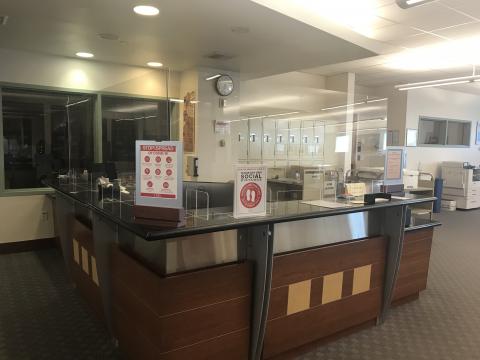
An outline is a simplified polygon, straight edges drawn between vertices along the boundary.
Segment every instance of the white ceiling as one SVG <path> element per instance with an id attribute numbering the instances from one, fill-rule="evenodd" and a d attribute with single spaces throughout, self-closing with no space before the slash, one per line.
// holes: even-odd
<path id="1" fill-rule="evenodd" d="M 395 0 L 379 0 L 376 12 L 379 21 L 370 38 L 386 46 L 379 56 L 353 61 L 312 68 L 303 71 L 308 73 L 322 75 L 331 75 L 348 71 L 357 73 L 357 83 L 364 86 L 373 87 L 429 80 L 448 77 L 465 76 L 472 74 L 472 65 L 467 65 L 438 70 L 409 70 L 393 69 L 386 66 L 392 53 L 406 50 L 426 46 L 442 44 L 455 40 L 480 36 L 480 0 L 439 0 L 405 10 L 396 5 Z M 473 93 L 480 93 L 480 84 L 471 84 L 454 86 L 448 88 Z"/>
<path id="2" fill-rule="evenodd" d="M 143 17 L 132 13 L 133 5 L 142 4 L 141 0 L 0 0 L 0 15 L 8 15 L 7 26 L 0 26 L 0 47 L 71 57 L 78 51 L 87 51 L 95 53 L 95 60 L 133 65 L 145 66 L 147 61 L 158 61 L 175 70 L 182 70 L 197 66 L 205 66 L 237 71 L 246 77 L 273 74 L 367 57 L 375 54 L 316 28 L 247 0 L 149 0 L 148 3 L 159 7 L 161 12 L 157 17 Z M 232 56 L 232 60 L 212 60 L 204 57 L 212 52 Z M 118 34 L 119 40 L 105 40 L 98 37 L 100 33 Z M 248 28 L 248 33 L 235 33 L 230 29 L 236 26 Z"/>

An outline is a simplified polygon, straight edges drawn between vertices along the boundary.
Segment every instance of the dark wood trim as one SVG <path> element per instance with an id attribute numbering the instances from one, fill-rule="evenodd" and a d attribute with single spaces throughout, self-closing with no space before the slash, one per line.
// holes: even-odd
<path id="1" fill-rule="evenodd" d="M 58 246 L 58 242 L 57 238 L 44 238 L 40 239 L 4 243 L 0 243 L 0 254 L 7 254 L 24 252 L 40 250 L 53 248 Z"/>

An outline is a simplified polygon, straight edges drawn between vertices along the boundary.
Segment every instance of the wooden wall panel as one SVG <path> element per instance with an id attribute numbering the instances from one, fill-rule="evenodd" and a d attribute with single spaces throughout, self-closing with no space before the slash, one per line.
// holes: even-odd
<path id="1" fill-rule="evenodd" d="M 112 279 L 115 332 L 121 346 L 131 358 L 136 360 L 151 359 L 224 359 L 227 351 L 235 355 L 230 358 L 247 359 L 248 355 L 251 300 L 251 263 L 234 264 L 175 275 L 168 277 L 161 277 L 115 247 L 112 251 Z M 125 328 L 135 330 L 136 339 L 131 339 L 129 331 L 125 332 Z"/>
<path id="2" fill-rule="evenodd" d="M 173 276 L 161 277 L 142 264 L 118 249 L 113 249 L 112 260 L 112 270 L 116 276 L 124 281 L 138 297 L 142 298 L 158 315 L 165 315 L 181 311 L 186 308 L 195 308 L 247 295 L 251 290 L 251 270 L 249 265 L 244 264 L 240 266 L 236 264 L 226 265 L 200 270 L 178 274 Z M 141 283 L 137 279 L 142 279 Z M 164 295 L 168 292 L 169 296 Z"/>
<path id="3" fill-rule="evenodd" d="M 422 290 L 426 289 L 428 276 L 429 264 L 433 235 L 433 228 L 407 232 L 405 234 L 404 245 L 400 265 L 399 272 L 392 300 L 393 303 L 401 303 L 403 298 L 410 298 L 414 299 Z"/>
<path id="4" fill-rule="evenodd" d="M 74 281 L 81 296 L 85 299 L 87 303 L 94 312 L 98 318 L 104 321 L 104 312 L 102 299 L 99 285 L 93 239 L 93 234 L 92 230 L 76 219 L 72 219 L 73 229 L 72 250 L 71 273 Z"/>
<path id="5" fill-rule="evenodd" d="M 387 241 L 383 236 L 369 239 L 327 246 L 308 250 L 274 256 L 271 294 L 264 348 L 264 358 L 271 358 L 293 349 L 335 334 L 362 324 L 376 318 L 380 314 L 383 292 L 383 281 Z M 302 307 L 301 311 L 289 312 L 289 304 L 292 290 L 302 301 L 302 305 L 309 303 L 309 308 Z M 305 302 L 301 294 L 296 294 L 304 288 L 304 296 L 310 296 L 310 302 Z M 309 283 L 308 288 L 302 285 Z"/>

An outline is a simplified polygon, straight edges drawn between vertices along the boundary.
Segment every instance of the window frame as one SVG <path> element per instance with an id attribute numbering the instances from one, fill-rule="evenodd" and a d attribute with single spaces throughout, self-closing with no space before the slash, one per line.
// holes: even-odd
<path id="1" fill-rule="evenodd" d="M 471 135 L 472 129 L 472 121 L 447 118 L 433 117 L 432 116 L 420 115 L 418 120 L 417 133 L 417 147 L 428 147 L 451 148 L 470 148 L 472 145 Z M 445 143 L 441 144 L 425 144 L 420 142 L 421 137 L 420 128 L 420 124 L 422 120 L 429 121 L 445 122 Z M 469 130 L 468 145 L 460 144 L 448 144 L 448 126 L 450 122 L 453 123 L 459 123 L 469 125 Z"/>
<path id="2" fill-rule="evenodd" d="M 10 189 L 5 189 L 5 173 L 3 135 L 3 89 L 5 88 L 32 91 L 47 91 L 63 93 L 91 95 L 94 99 L 93 124 L 93 154 L 95 162 L 102 162 L 102 96 L 113 96 L 151 100 L 164 101 L 169 102 L 167 107 L 170 113 L 171 100 L 167 97 L 144 96 L 137 94 L 133 94 L 118 92 L 108 92 L 59 87 L 31 84 L 25 84 L 6 82 L 0 82 L 0 137 L 2 140 L 2 146 L 0 146 L 0 197 L 43 195 L 53 194 L 54 190 L 48 187 L 38 188 Z M 171 130 L 171 125 L 169 122 L 169 137 Z"/>

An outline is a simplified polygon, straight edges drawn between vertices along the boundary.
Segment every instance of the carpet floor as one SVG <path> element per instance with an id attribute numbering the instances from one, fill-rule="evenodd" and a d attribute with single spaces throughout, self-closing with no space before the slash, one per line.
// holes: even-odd
<path id="1" fill-rule="evenodd" d="M 443 213 L 436 216 L 444 225 L 436 229 L 432 249 L 427 290 L 422 292 L 419 300 L 393 309 L 383 325 L 367 329 L 318 348 L 297 358 L 297 360 L 421 360 L 476 360 L 480 358 L 480 210 L 463 212 Z"/>
<path id="2" fill-rule="evenodd" d="M 414 359 L 457 360 L 480 359 L 480 237 L 478 232 L 480 220 L 480 211 L 444 213 L 436 217 L 445 224 L 437 229 L 434 237 L 427 290 L 421 294 L 420 300 L 393 309 L 383 325 L 370 328 L 320 347 L 297 358 L 297 360 L 396 360 Z M 105 329 L 96 319 L 67 279 L 61 254 L 57 249 L 4 255 L 0 255 L 0 360 L 49 359 L 121 359 Z"/>

